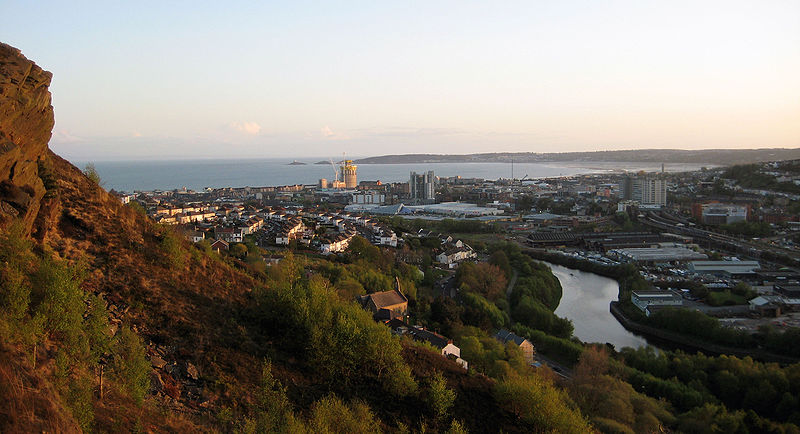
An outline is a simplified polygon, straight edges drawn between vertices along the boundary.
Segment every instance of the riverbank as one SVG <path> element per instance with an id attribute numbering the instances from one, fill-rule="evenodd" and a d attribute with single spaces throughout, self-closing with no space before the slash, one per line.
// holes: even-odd
<path id="1" fill-rule="evenodd" d="M 705 340 L 692 336 L 646 325 L 627 317 L 619 306 L 619 301 L 612 301 L 609 308 L 612 314 L 616 319 L 626 330 L 640 335 L 669 349 L 681 349 L 687 351 L 698 351 L 711 355 L 720 355 L 725 354 L 740 357 L 748 357 L 767 362 L 774 362 L 786 364 L 799 362 L 800 358 L 773 353 L 759 348 L 750 348 L 734 347 Z M 597 274 L 616 280 L 620 286 L 620 297 L 628 293 L 632 288 L 624 288 L 622 280 L 626 280 L 628 287 L 631 283 L 627 277 L 630 272 L 625 266 L 611 266 L 599 264 L 570 256 L 551 253 L 541 250 L 528 248 L 523 250 L 530 256 L 541 261 L 554 263 L 566 267 Z"/>
<path id="2" fill-rule="evenodd" d="M 593 273 L 578 270 L 551 263 L 544 262 L 559 281 L 562 288 L 562 297 L 554 312 L 557 316 L 568 319 L 573 323 L 573 335 L 583 342 L 592 343 L 611 344 L 615 349 L 620 350 L 624 347 L 638 348 L 650 345 L 644 338 L 633 333 L 624 328 L 617 319 L 610 314 L 608 306 L 611 301 L 617 300 L 619 289 L 617 281 L 613 279 Z"/>
<path id="3" fill-rule="evenodd" d="M 784 364 L 789 364 L 799 362 L 798 358 L 780 355 L 759 349 L 746 349 L 722 345 L 705 341 L 689 336 L 645 325 L 628 318 L 620 308 L 618 301 L 612 301 L 609 308 L 611 313 L 625 329 L 652 339 L 665 342 L 682 350 L 699 351 L 708 355 L 732 355 L 740 358 L 748 357 L 765 362 L 774 362 Z"/>

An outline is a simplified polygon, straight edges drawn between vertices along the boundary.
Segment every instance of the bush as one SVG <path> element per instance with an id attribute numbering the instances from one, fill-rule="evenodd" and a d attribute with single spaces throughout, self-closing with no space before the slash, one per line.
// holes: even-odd
<path id="1" fill-rule="evenodd" d="M 380 433 L 380 422 L 365 403 L 357 402 L 347 404 L 337 397 L 332 395 L 315 402 L 313 406 L 309 423 L 311 432 L 320 433 Z"/>
<path id="2" fill-rule="evenodd" d="M 162 227 L 160 235 L 159 247 L 165 257 L 165 261 L 170 267 L 178 269 L 183 268 L 185 261 L 185 252 L 182 246 L 182 241 L 179 235 L 175 233 L 171 227 Z"/>
<path id="3" fill-rule="evenodd" d="M 37 270 L 32 277 L 33 290 L 31 296 L 32 307 L 34 314 L 43 317 L 45 331 L 62 339 L 74 354 L 78 349 L 71 346 L 80 344 L 79 337 L 82 333 L 84 307 L 84 294 L 80 286 L 83 279 L 83 271 L 77 267 L 70 267 L 64 263 L 46 257 L 41 262 Z"/>
<path id="4" fill-rule="evenodd" d="M 129 328 L 126 326 L 120 329 L 116 337 L 114 357 L 112 368 L 116 379 L 123 388 L 126 393 L 138 404 L 142 403 L 150 385 L 149 374 L 151 369 L 150 364 L 145 357 L 145 351 L 140 338 Z"/>
<path id="5" fill-rule="evenodd" d="M 574 409 L 564 391 L 555 387 L 551 382 L 540 375 L 535 374 L 523 376 L 516 375 L 497 383 L 495 387 L 495 396 L 501 405 L 514 414 L 522 421 L 532 426 L 535 432 L 581 433 L 591 432 L 590 426 L 577 409 Z"/>
<path id="6" fill-rule="evenodd" d="M 443 419 L 449 412 L 454 403 L 456 396 L 456 392 L 447 387 L 447 383 L 442 374 L 437 371 L 430 380 L 430 386 L 426 398 L 426 403 L 436 419 L 439 420 Z"/>
<path id="7" fill-rule="evenodd" d="M 98 173 L 94 164 L 89 162 L 84 168 L 83 172 L 91 182 L 99 186 L 101 185 L 101 179 Z"/>
<path id="8" fill-rule="evenodd" d="M 90 378 L 82 377 L 71 382 L 66 397 L 66 403 L 81 428 L 85 432 L 91 432 L 94 424 L 93 391 L 93 386 Z"/>
<path id="9" fill-rule="evenodd" d="M 27 312 L 30 303 L 31 289 L 27 274 L 32 267 L 35 259 L 31 252 L 30 242 L 24 237 L 22 225 L 16 224 L 8 228 L 7 232 L 0 232 L 0 308 L 13 320 L 21 320 Z"/>
<path id="10" fill-rule="evenodd" d="M 291 405 L 286 395 L 286 388 L 277 380 L 273 377 L 270 362 L 265 361 L 262 367 L 262 375 L 261 382 L 257 391 L 257 398 L 255 423 L 257 432 L 285 432 L 290 431 L 290 427 L 296 423 L 292 410 Z"/>

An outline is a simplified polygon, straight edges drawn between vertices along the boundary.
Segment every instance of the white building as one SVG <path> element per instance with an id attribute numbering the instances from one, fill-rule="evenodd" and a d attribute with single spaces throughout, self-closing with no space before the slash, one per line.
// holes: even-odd
<path id="1" fill-rule="evenodd" d="M 623 179 L 621 186 L 622 199 L 635 201 L 642 205 L 651 205 L 666 206 L 667 202 L 667 181 L 663 179 L 654 177 L 629 177 Z"/>
<path id="2" fill-rule="evenodd" d="M 736 222 L 746 221 L 747 217 L 747 207 L 745 206 L 732 204 L 711 203 L 701 205 L 701 215 L 703 223 L 712 225 L 717 224 L 728 224 Z"/>
<path id="3" fill-rule="evenodd" d="M 364 205 L 366 204 L 371 205 L 381 205 L 385 203 L 385 195 L 381 193 L 375 192 L 363 192 L 359 193 L 352 194 L 351 199 L 351 204 Z"/>
<path id="4" fill-rule="evenodd" d="M 659 307 L 664 306 L 682 306 L 683 301 L 681 296 L 669 291 L 634 291 L 631 296 L 631 299 L 634 305 L 635 305 L 649 316 L 649 312 L 648 308 L 655 306 Z"/>

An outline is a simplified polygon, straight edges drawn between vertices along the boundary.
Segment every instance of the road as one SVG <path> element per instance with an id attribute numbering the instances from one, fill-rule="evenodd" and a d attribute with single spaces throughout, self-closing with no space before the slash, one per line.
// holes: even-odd
<path id="1" fill-rule="evenodd" d="M 513 270 L 513 274 L 509 283 L 507 290 L 507 298 L 510 298 L 511 294 L 516 283 L 518 277 L 518 273 L 516 269 L 511 269 Z"/>
<path id="2" fill-rule="evenodd" d="M 572 378 L 572 372 L 569 368 L 542 355 L 538 353 L 534 355 L 534 359 L 542 364 L 547 366 L 551 369 L 558 375 L 563 378 L 568 379 Z"/>

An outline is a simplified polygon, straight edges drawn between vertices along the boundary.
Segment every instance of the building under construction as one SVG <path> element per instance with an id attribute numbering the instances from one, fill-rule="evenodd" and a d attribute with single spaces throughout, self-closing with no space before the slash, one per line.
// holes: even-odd
<path id="1" fill-rule="evenodd" d="M 348 189 L 354 189 L 358 186 L 357 177 L 357 166 L 353 164 L 353 160 L 344 160 L 341 169 L 341 178 L 344 183 L 344 187 Z"/>

